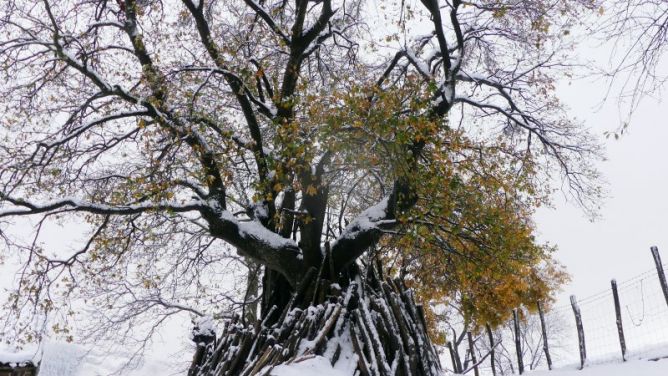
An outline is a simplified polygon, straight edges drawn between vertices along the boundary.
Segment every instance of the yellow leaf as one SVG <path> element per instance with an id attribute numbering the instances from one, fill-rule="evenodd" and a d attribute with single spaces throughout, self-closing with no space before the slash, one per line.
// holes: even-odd
<path id="1" fill-rule="evenodd" d="M 312 196 L 317 194 L 317 188 L 315 186 L 311 185 L 309 185 L 306 190 L 306 194 Z"/>

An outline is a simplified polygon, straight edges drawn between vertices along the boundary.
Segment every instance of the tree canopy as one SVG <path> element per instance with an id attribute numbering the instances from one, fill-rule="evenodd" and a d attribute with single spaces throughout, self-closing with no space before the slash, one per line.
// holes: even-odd
<path id="1" fill-rule="evenodd" d="M 262 267 L 263 314 L 293 291 L 310 268 L 324 269 L 329 281 L 349 278 L 356 263 L 377 258 L 390 273 L 412 283 L 425 301 L 461 295 L 469 312 L 482 320 L 498 323 L 505 308 L 545 298 L 564 276 L 551 257 L 551 248 L 536 243 L 530 214 L 549 199 L 551 179 L 561 178 L 570 194 L 585 207 L 598 193 L 592 159 L 599 156 L 597 144 L 582 126 L 571 119 L 555 94 L 555 81 L 570 72 L 571 30 L 581 14 L 597 8 L 590 0 L 364 2 L 328 0 L 265 1 L 245 0 L 79 0 L 30 2 L 10 0 L 1 4 L 0 83 L 0 216 L 5 246 L 22 251 L 23 271 L 11 299 L 14 318 L 29 317 L 37 312 L 78 315 L 70 300 L 87 300 L 112 328 L 140 319 L 155 325 L 176 312 L 223 317 L 227 306 L 237 307 L 225 288 L 235 253 L 254 270 Z M 39 240 L 24 242 L 6 230 L 22 216 L 36 217 L 35 240 L 46 222 L 73 220 L 86 224 L 80 247 L 66 254 L 41 248 Z M 33 324 L 18 319 L 20 328 Z"/>

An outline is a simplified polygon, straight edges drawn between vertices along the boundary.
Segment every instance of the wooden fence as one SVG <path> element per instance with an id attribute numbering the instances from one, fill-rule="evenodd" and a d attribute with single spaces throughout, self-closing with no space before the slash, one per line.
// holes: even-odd
<path id="1" fill-rule="evenodd" d="M 579 300 L 573 294 L 570 298 L 570 306 L 557 307 L 546 311 L 537 303 L 537 313 L 514 310 L 511 321 L 507 327 L 494 331 L 488 326 L 479 334 L 468 332 L 464 351 L 459 351 L 460 343 L 448 343 L 446 348 L 452 360 L 451 369 L 459 373 L 500 376 L 511 374 L 522 374 L 529 370 L 540 368 L 551 370 L 554 366 L 576 366 L 581 369 L 591 362 L 626 361 L 630 354 L 651 359 L 668 357 L 668 285 L 663 264 L 657 247 L 650 247 L 655 268 L 619 284 L 613 278 L 610 283 L 610 290 Z M 530 318 L 534 324 L 530 328 L 528 323 Z M 464 359 L 460 359 L 460 354 L 465 354 Z"/>

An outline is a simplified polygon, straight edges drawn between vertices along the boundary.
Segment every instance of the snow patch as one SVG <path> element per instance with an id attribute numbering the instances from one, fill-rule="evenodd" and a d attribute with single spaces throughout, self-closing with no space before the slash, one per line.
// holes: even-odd
<path id="1" fill-rule="evenodd" d="M 0 348 L 0 364 L 4 364 L 9 365 L 12 367 L 16 367 L 25 365 L 31 362 L 38 363 L 40 358 L 40 351 L 36 348 L 32 348 L 20 350 L 7 348 Z"/>
<path id="2" fill-rule="evenodd" d="M 222 210 L 220 216 L 222 220 L 232 222 L 237 226 L 240 236 L 245 239 L 251 238 L 259 240 L 271 248 L 276 249 L 284 249 L 286 248 L 299 249 L 296 243 L 290 239 L 284 238 L 266 228 L 258 221 L 253 221 L 241 222 L 230 212 L 226 210 Z M 210 204 L 215 205 L 215 202 Z"/>
<path id="3" fill-rule="evenodd" d="M 208 336 L 206 337 L 216 336 L 216 324 L 213 318 L 209 315 L 200 317 L 195 321 L 193 331 L 193 337 L 200 336 Z"/>
<path id="4" fill-rule="evenodd" d="M 148 359 L 133 366 L 126 367 L 130 354 L 122 354 L 109 351 L 103 347 L 87 349 L 83 346 L 59 342 L 47 342 L 42 347 L 42 358 L 39 371 L 39 376 L 104 376 L 116 374 L 130 376 L 168 375 L 177 374 L 178 371 L 170 361 L 165 359 Z"/>
<path id="5" fill-rule="evenodd" d="M 422 75 L 429 77 L 430 77 L 430 70 L 428 65 L 422 60 L 418 58 L 412 50 L 408 49 L 406 49 L 406 54 L 408 58 L 414 65 Z"/>
<path id="6" fill-rule="evenodd" d="M 389 196 L 387 196 L 376 204 L 368 208 L 361 213 L 345 228 L 337 241 L 340 239 L 350 238 L 354 238 L 357 233 L 371 229 L 376 227 L 383 222 L 383 220 L 387 215 L 387 210 L 389 202 Z M 336 240 L 332 245 L 333 248 L 336 243 Z"/>
<path id="7" fill-rule="evenodd" d="M 290 364 L 285 364 L 276 367 L 268 374 L 272 376 L 302 376 L 307 375 L 330 376 L 349 376 L 352 374 L 342 370 L 333 368 L 329 360 L 321 356 L 315 356 L 302 360 L 298 360 Z"/>
<path id="8" fill-rule="evenodd" d="M 638 360 L 632 361 L 628 361 L 624 363 L 619 363 L 600 365 L 593 367 L 585 367 L 582 371 L 575 368 L 549 371 L 540 371 L 528 372 L 527 375 L 536 376 L 663 376 L 668 375 L 668 359 L 664 359 L 657 361 Z"/>

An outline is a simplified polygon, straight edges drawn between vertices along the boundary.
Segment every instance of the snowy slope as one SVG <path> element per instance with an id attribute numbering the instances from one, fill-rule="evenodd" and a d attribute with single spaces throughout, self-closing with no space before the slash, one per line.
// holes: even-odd
<path id="1" fill-rule="evenodd" d="M 59 342 L 47 342 L 40 347 L 17 352 L 9 350 L 0 350 L 0 363 L 8 363 L 19 364 L 31 361 L 40 364 L 39 376 L 102 376 L 113 375 L 134 376 L 177 375 L 184 374 L 184 367 L 176 366 L 173 361 L 162 359 L 147 359 L 139 364 L 129 368 L 125 367 L 128 357 L 127 355 L 114 353 L 102 348 L 90 350 L 78 345 Z"/>
<path id="2" fill-rule="evenodd" d="M 51 342 L 44 345 L 39 376 L 105 376 L 114 374 L 128 376 L 139 376 L 172 375 L 183 374 L 182 369 L 178 369 L 172 362 L 162 359 L 147 359 L 134 367 L 124 368 L 129 357 L 125 354 L 119 354 L 107 351 L 102 348 L 90 350 L 78 345 Z"/>
<path id="3" fill-rule="evenodd" d="M 23 365 L 29 362 L 38 362 L 40 351 L 35 347 L 33 347 L 19 351 L 11 348 L 0 347 L 0 364 L 8 364 L 14 367 Z"/>
<path id="4" fill-rule="evenodd" d="M 328 376 L 349 376 L 349 374 L 340 370 L 333 368 L 328 359 L 318 356 L 287 365 L 282 365 L 274 368 L 270 373 L 271 376 L 303 376 L 307 375 Z"/>
<path id="5" fill-rule="evenodd" d="M 533 376 L 668 376 L 668 359 L 658 361 L 636 360 L 623 363 L 603 364 L 584 368 L 583 370 L 571 369 L 566 369 L 550 371 L 541 371 L 526 373 L 526 375 Z"/>
<path id="6" fill-rule="evenodd" d="M 622 363 L 615 363 L 596 365 L 587 367 L 583 370 L 573 369 L 562 369 L 550 371 L 537 371 L 525 373 L 525 375 L 532 376 L 668 376 L 668 359 L 664 359 L 659 361 L 639 360 L 635 360 Z M 322 357 L 315 357 L 296 363 L 275 367 L 270 374 L 272 376 L 305 376 L 309 375 L 322 376 L 350 376 L 349 374 L 333 368 L 327 359 Z"/>
<path id="7" fill-rule="evenodd" d="M 115 374 L 131 376 L 180 375 L 186 374 L 184 367 L 175 367 L 174 363 L 159 359 L 148 359 L 135 369 L 128 369 L 122 370 L 125 358 L 116 354 L 106 352 L 102 349 L 91 351 L 87 350 L 81 346 L 61 343 L 46 343 L 39 352 L 32 350 L 15 353 L 7 351 L 0 351 L 0 361 L 21 363 L 28 360 L 41 358 L 40 372 L 38 376 L 103 376 Z M 620 362 L 605 364 L 591 365 L 582 370 L 574 368 L 567 368 L 550 371 L 536 371 L 524 373 L 529 376 L 668 376 L 668 358 L 656 361 L 636 359 L 624 363 Z M 269 376 L 352 376 L 340 368 L 334 369 L 327 359 L 319 356 L 314 356 L 291 364 L 278 366 L 272 369 Z"/>

